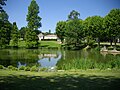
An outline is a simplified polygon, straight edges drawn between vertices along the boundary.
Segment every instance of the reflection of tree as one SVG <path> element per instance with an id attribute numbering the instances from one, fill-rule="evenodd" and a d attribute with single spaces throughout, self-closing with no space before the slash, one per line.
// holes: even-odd
<path id="1" fill-rule="evenodd" d="M 51 58 L 49 57 L 48 59 L 50 63 L 51 59 Z"/>
<path id="2" fill-rule="evenodd" d="M 4 50 L 0 50 L 0 65 L 2 65 L 6 66 L 11 65 L 10 55 L 9 57 L 10 54 L 9 51 L 6 50 L 2 51 Z M 6 57 L 6 55 L 7 55 L 7 56 Z"/>
<path id="3" fill-rule="evenodd" d="M 26 63 L 28 65 L 32 64 L 36 64 L 38 59 L 39 59 L 38 56 L 39 51 L 37 50 L 28 50 L 24 49 L 26 50 L 21 49 L 19 50 L 1 50 L 0 53 L 0 64 L 4 65 L 5 66 L 11 65 L 16 66 L 17 66 L 18 61 L 22 63 Z"/>

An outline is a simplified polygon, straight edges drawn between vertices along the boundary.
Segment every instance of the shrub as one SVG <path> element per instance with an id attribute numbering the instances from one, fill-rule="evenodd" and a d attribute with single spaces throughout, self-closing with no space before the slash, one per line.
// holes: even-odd
<path id="1" fill-rule="evenodd" d="M 15 67 L 14 67 L 11 69 L 17 71 L 19 69 Z"/>
<path id="2" fill-rule="evenodd" d="M 8 69 L 13 70 L 17 70 L 19 69 L 11 65 L 10 66 L 9 64 Z"/>
<path id="3" fill-rule="evenodd" d="M 44 67 L 39 69 L 41 70 L 39 71 L 47 71 L 48 69 Z"/>
<path id="4" fill-rule="evenodd" d="M 11 70 L 14 68 L 11 64 L 10 66 L 9 64 L 8 69 L 12 69 Z"/>
<path id="5" fill-rule="evenodd" d="M 18 69 L 21 70 L 25 70 L 25 66 L 22 66 Z"/>
<path id="6" fill-rule="evenodd" d="M 38 71 L 38 67 L 36 66 L 32 66 L 30 70 L 30 71 L 34 71 L 37 72 Z"/>
<path id="7" fill-rule="evenodd" d="M 26 71 L 30 71 L 30 67 L 29 66 L 25 67 L 24 71 L 25 70 Z"/>
<path id="8" fill-rule="evenodd" d="M 4 66 L 2 65 L 0 65 L 0 69 L 4 69 Z"/>

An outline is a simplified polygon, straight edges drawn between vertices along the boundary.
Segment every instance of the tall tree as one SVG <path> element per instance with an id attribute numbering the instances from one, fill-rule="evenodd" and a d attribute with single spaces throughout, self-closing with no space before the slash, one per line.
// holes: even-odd
<path id="1" fill-rule="evenodd" d="M 59 21 L 56 26 L 56 33 L 59 38 L 60 39 L 61 39 L 62 44 L 65 37 L 66 26 L 66 22 L 64 21 Z"/>
<path id="2" fill-rule="evenodd" d="M 81 41 L 83 37 L 83 31 L 82 20 L 71 20 L 67 22 L 66 27 L 65 35 L 66 39 L 65 37 L 66 41 L 66 42 L 68 46 L 72 46 L 74 48 L 79 48 L 81 43 Z"/>
<path id="3" fill-rule="evenodd" d="M 11 43 L 13 47 L 18 47 L 18 29 L 15 21 L 13 24 L 11 35 Z"/>
<path id="4" fill-rule="evenodd" d="M 65 39 L 65 40 L 67 44 L 70 48 L 79 49 L 80 48 L 81 40 L 83 36 L 83 30 L 82 21 L 83 20 L 79 19 L 80 13 L 74 10 L 72 10 L 68 16 L 68 19 L 66 23 Z"/>
<path id="5" fill-rule="evenodd" d="M 0 12 L 4 11 L 2 6 L 6 5 L 7 4 L 4 2 L 8 0 L 0 0 Z"/>
<path id="6" fill-rule="evenodd" d="M 28 27 L 21 27 L 21 29 L 19 31 L 20 39 L 21 37 L 24 41 L 25 40 L 26 28 Z"/>
<path id="7" fill-rule="evenodd" d="M 113 9 L 108 13 L 109 14 L 105 16 L 104 21 L 104 25 L 103 23 L 105 30 L 106 28 L 107 35 L 108 33 L 108 38 L 110 39 L 110 43 L 112 46 L 112 41 L 114 40 L 116 46 L 116 39 L 120 34 L 120 9 Z"/>
<path id="8" fill-rule="evenodd" d="M 4 48 L 8 45 L 10 41 L 10 37 L 12 26 L 12 25 L 8 20 L 8 16 L 6 12 L 4 11 L 0 13 L 0 48 Z"/>
<path id="9" fill-rule="evenodd" d="M 72 20 L 79 19 L 80 13 L 74 10 L 72 10 L 68 16 L 68 20 Z"/>
<path id="10" fill-rule="evenodd" d="M 29 7 L 28 8 L 28 14 L 26 19 L 28 23 L 28 28 L 26 32 L 26 42 L 27 48 L 37 48 L 38 46 L 38 40 L 39 40 L 37 35 L 35 31 L 36 30 L 40 27 L 42 26 L 40 20 L 41 22 L 41 17 L 38 16 L 39 12 L 39 7 L 35 0 L 32 0 Z"/>
<path id="11" fill-rule="evenodd" d="M 5 11 L 4 11 L 0 13 L 0 21 L 4 21 L 2 22 L 8 21 L 9 16 L 8 15 Z"/>
<path id="12" fill-rule="evenodd" d="M 99 39 L 97 40 L 98 42 L 98 46 L 100 46 L 100 40 L 104 32 L 102 27 L 103 23 L 103 18 L 99 16 L 91 16 L 93 17 L 88 17 L 84 22 L 84 30 L 86 35 L 85 35 L 87 38 L 87 42 L 90 43 L 90 39 L 92 38 L 96 39 L 95 38 Z"/>
<path id="13" fill-rule="evenodd" d="M 87 45 L 91 45 L 91 40 L 93 39 L 92 36 L 93 38 L 93 33 L 91 29 L 93 27 L 90 25 L 91 17 L 87 17 L 84 21 L 83 23 L 84 27 L 84 35 L 85 37 L 84 38 L 86 42 Z"/>

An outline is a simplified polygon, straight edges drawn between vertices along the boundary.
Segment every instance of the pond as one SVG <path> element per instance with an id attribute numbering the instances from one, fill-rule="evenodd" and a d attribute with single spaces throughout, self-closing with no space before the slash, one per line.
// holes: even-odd
<path id="1" fill-rule="evenodd" d="M 98 51 L 93 50 L 85 51 L 81 50 L 79 51 L 75 51 L 59 50 L 53 50 L 49 49 L 51 50 L 34 49 L 20 49 L 16 50 L 10 49 L 1 49 L 0 52 L 0 65 L 2 65 L 6 67 L 10 65 L 12 65 L 16 67 L 20 67 L 22 65 L 26 66 L 30 66 L 37 65 L 39 67 L 48 67 L 61 66 L 65 65 L 69 63 L 73 63 L 73 59 L 74 61 L 77 60 L 84 59 L 84 60 L 88 59 L 94 61 L 98 62 L 97 63 L 101 62 L 103 63 L 107 63 L 108 61 L 115 60 L 120 60 L 120 56 L 119 54 L 115 55 L 117 54 L 112 54 L 102 53 Z"/>

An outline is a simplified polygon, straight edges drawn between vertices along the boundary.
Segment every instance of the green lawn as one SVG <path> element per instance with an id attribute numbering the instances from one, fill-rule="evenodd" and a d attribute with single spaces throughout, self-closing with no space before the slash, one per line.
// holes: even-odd
<path id="1" fill-rule="evenodd" d="M 15 71 L 4 70 L 0 70 L 0 89 L 3 90 L 119 90 L 120 86 L 120 70 L 102 70 L 104 71 L 96 70 L 81 70 L 73 71 L 75 70 L 70 71 L 56 72 L 39 72 Z"/>
<path id="2" fill-rule="evenodd" d="M 40 43 L 40 47 L 47 48 L 60 48 L 61 44 L 59 42 L 55 41 L 39 41 Z"/>
<path id="3" fill-rule="evenodd" d="M 39 41 L 40 45 L 39 43 L 39 47 L 48 49 L 52 48 L 50 49 L 59 49 L 61 46 L 60 42 L 56 41 Z M 19 41 L 18 43 L 18 47 L 21 48 L 25 48 L 26 46 L 26 45 L 25 41 Z M 11 43 L 10 46 L 12 46 Z"/>

